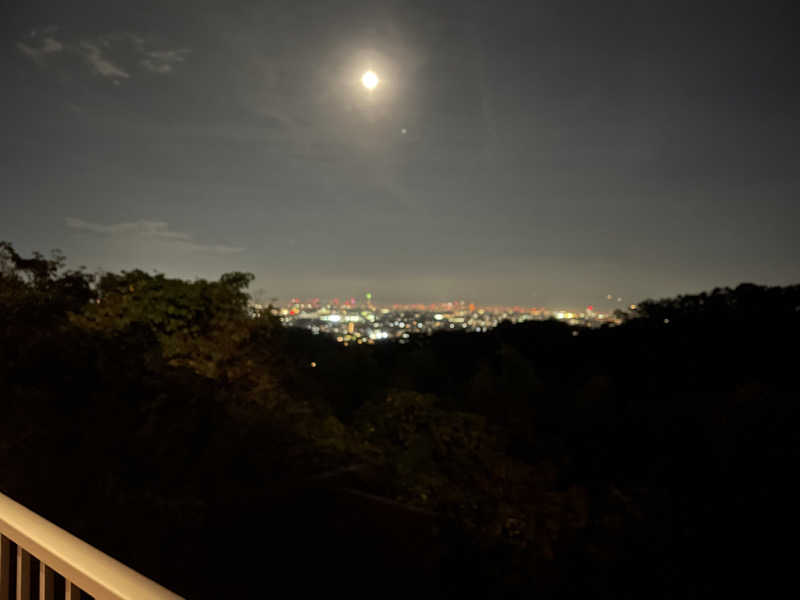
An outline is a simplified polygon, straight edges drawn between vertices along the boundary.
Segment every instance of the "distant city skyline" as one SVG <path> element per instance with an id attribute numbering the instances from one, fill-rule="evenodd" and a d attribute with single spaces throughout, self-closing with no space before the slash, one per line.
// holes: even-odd
<path id="1" fill-rule="evenodd" d="M 555 310 L 515 306 L 511 307 L 482 307 L 473 303 L 456 302 L 438 303 L 427 305 L 380 307 L 373 305 L 368 299 L 366 304 L 351 297 L 345 303 L 303 302 L 296 298 L 285 305 L 271 305 L 271 311 L 284 325 L 309 330 L 313 335 L 325 334 L 345 345 L 373 344 L 383 341 L 393 340 L 403 344 L 420 335 L 428 335 L 443 331 L 473 333 L 485 333 L 505 322 L 516 324 L 553 319 L 573 327 L 572 336 L 580 336 L 580 328 L 621 324 L 620 316 L 611 311 L 597 310 L 590 306 L 581 311 Z M 257 304 L 253 308 L 257 311 L 263 311 L 269 307 Z M 635 311 L 636 305 L 630 305 L 630 310 Z"/>
<path id="2" fill-rule="evenodd" d="M 580 308 L 613 294 L 629 303 L 747 283 L 785 285 L 799 282 L 800 94 L 792 2 L 607 2 L 442 0 L 435 2 L 382 0 L 299 3 L 257 0 L 155 2 L 31 0 L 16 4 L 0 22 L 0 129 L 0 236 L 23 253 L 61 248 L 70 264 L 117 271 L 138 268 L 177 277 L 214 279 L 233 270 L 255 273 L 252 291 L 274 298 L 333 296 L 368 290 L 392 303 L 466 298 L 479 303 Z"/>
<path id="3" fill-rule="evenodd" d="M 610 313 L 617 309 L 626 311 L 636 307 L 638 303 L 618 297 L 604 298 L 577 306 L 555 305 L 537 305 L 514 303 L 484 303 L 474 300 L 457 299 L 449 300 L 438 300 L 423 302 L 394 302 L 387 299 L 367 299 L 365 295 L 357 296 L 344 295 L 327 298 L 318 296 L 309 298 L 293 297 L 282 298 L 276 297 L 268 297 L 261 293 L 251 293 L 251 302 L 261 306 L 272 304 L 279 308 L 299 307 L 299 311 L 305 308 L 340 308 L 344 309 L 361 308 L 368 306 L 378 309 L 433 311 L 447 308 L 474 311 L 487 310 L 491 311 L 508 310 L 530 311 L 534 310 L 545 311 L 570 310 L 576 312 Z"/>

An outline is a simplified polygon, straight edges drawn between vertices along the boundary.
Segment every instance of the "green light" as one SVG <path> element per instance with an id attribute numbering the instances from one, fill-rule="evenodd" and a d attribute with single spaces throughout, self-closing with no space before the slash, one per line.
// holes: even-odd
<path id="1" fill-rule="evenodd" d="M 372 293 L 368 292 L 365 294 L 367 299 L 370 300 L 372 299 Z"/>

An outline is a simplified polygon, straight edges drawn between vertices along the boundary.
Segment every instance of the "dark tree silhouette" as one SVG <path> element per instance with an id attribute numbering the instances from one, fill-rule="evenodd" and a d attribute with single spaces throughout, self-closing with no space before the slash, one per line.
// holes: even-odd
<path id="1" fill-rule="evenodd" d="M 448 333 L 413 337 L 408 344 L 343 347 L 330 338 L 283 327 L 270 310 L 253 311 L 248 304 L 249 273 L 229 273 L 214 281 L 182 281 L 137 270 L 97 277 L 66 268 L 62 255 L 21 257 L 9 243 L 1 242 L 0 257 L 0 490 L 187 597 L 259 597 L 267 583 L 255 577 L 229 578 L 230 573 L 270 571 L 270 585 L 292 585 L 296 593 L 399 594 L 444 597 L 482 596 L 525 597 L 716 596 L 743 590 L 748 582 L 763 595 L 789 560 L 777 541 L 794 511 L 791 492 L 799 444 L 794 343 L 800 331 L 800 286 L 767 287 L 750 284 L 641 303 L 618 326 L 578 330 L 558 321 L 506 323 L 487 333 Z"/>

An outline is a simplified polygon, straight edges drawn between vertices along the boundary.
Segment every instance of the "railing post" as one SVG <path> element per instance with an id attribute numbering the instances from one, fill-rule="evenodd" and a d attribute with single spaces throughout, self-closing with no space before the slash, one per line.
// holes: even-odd
<path id="1" fill-rule="evenodd" d="M 68 580 L 65 580 L 65 600 L 81 600 L 81 592 L 79 588 L 74 584 Z"/>
<path id="2" fill-rule="evenodd" d="M 16 600 L 29 600 L 31 592 L 30 578 L 31 562 L 31 554 L 18 545 L 17 548 L 17 575 Z"/>
<path id="3" fill-rule="evenodd" d="M 39 600 L 55 600 L 55 574 L 53 570 L 48 567 L 44 563 L 40 561 L 39 584 Z"/>
<path id="4" fill-rule="evenodd" d="M 10 600 L 11 559 L 11 543 L 9 539 L 4 536 L 0 535 L 0 600 Z"/>

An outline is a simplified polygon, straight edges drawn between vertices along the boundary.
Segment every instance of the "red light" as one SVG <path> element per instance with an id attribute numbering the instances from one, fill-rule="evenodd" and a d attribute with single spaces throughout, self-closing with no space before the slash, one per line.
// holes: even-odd
<path id="1" fill-rule="evenodd" d="M 587 308 L 588 311 L 592 311 L 593 309 L 593 305 L 589 305 Z"/>

